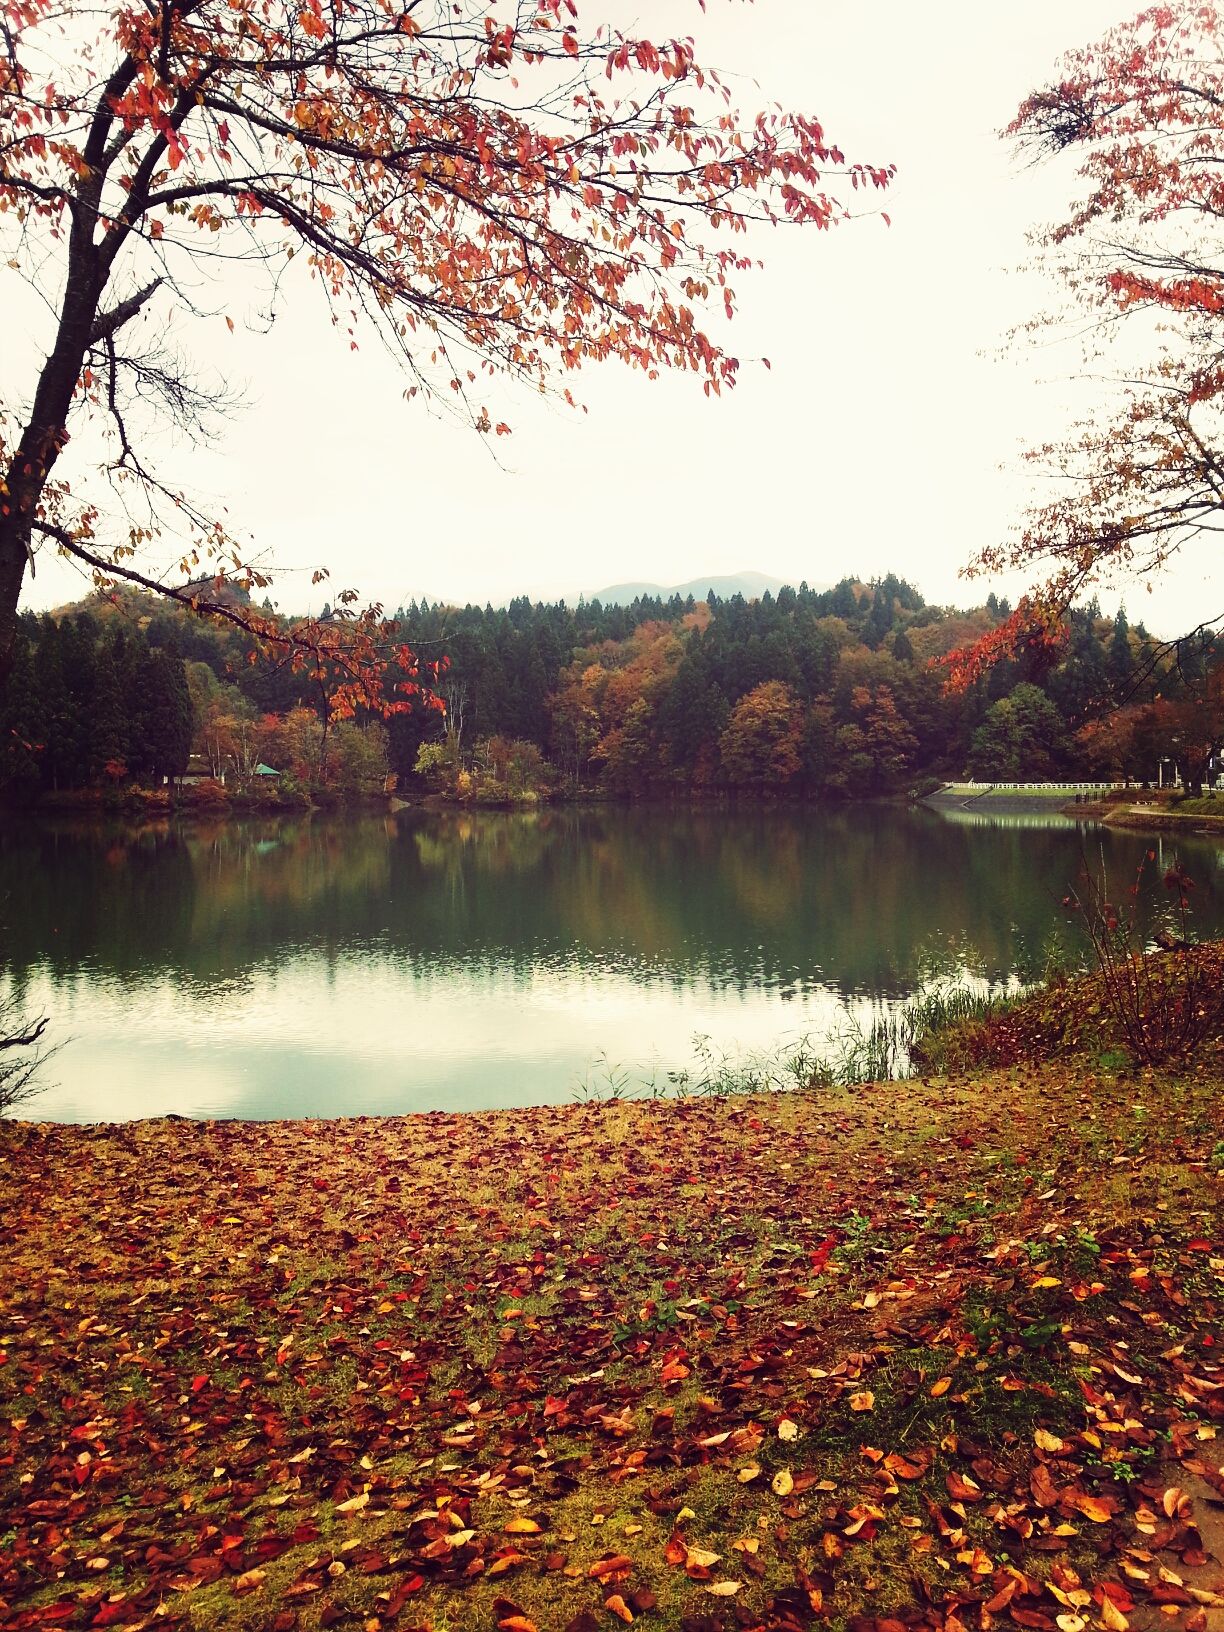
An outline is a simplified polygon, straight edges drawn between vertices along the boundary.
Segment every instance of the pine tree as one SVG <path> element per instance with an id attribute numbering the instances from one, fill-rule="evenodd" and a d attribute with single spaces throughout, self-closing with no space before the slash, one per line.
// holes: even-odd
<path id="1" fill-rule="evenodd" d="M 94 692 L 89 712 L 90 732 L 90 779 L 96 783 L 108 777 L 114 779 L 127 771 L 129 750 L 128 716 L 111 643 L 103 641 L 95 652 L 94 671 Z"/>

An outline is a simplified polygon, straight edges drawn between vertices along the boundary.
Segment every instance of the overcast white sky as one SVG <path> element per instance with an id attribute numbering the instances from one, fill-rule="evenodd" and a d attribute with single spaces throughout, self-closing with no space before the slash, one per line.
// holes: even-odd
<path id="1" fill-rule="evenodd" d="M 917 6 L 910 0 L 708 0 L 654 0 L 640 11 L 651 37 L 693 33 L 700 57 L 740 81 L 742 106 L 774 100 L 815 113 L 851 157 L 898 164 L 898 180 L 883 201 L 893 226 L 871 216 L 825 235 L 806 230 L 762 234 L 765 271 L 741 278 L 732 346 L 746 362 L 732 397 L 708 402 L 690 376 L 650 383 L 614 364 L 576 377 L 589 414 L 572 414 L 507 386 L 492 402 L 516 433 L 494 445 L 405 401 L 394 369 L 373 340 L 353 355 L 304 284 L 265 336 L 246 329 L 255 309 L 235 302 L 235 337 L 215 322 L 215 362 L 248 398 L 213 450 L 180 457 L 195 490 L 226 504 L 233 525 L 282 569 L 272 596 L 287 610 L 322 601 L 307 575 L 317 563 L 390 607 L 416 596 L 500 601 L 517 592 L 554 597 L 638 577 L 664 583 L 750 567 L 809 582 L 901 572 L 933 600 L 972 603 L 986 592 L 957 578 L 977 546 L 1005 534 L 1020 516 L 1033 479 L 1017 458 L 1024 442 L 1044 440 L 1086 396 L 1072 345 L 1000 356 L 1007 329 L 1054 299 L 1054 284 L 1031 266 L 1027 229 L 1058 210 L 1073 185 L 1069 169 L 1022 170 L 996 134 L 1027 90 L 1050 77 L 1059 54 L 1138 10 L 1114 0 L 1029 0 L 1022 8 L 961 0 Z M 1153 597 L 1132 589 L 1127 606 L 1155 628 L 1184 626 L 1183 603 L 1199 576 L 1190 560 Z M 61 564 L 43 559 L 27 602 L 42 607 L 79 593 L 81 583 Z M 584 25 L 609 12 L 626 19 L 626 0 L 583 0 Z"/>

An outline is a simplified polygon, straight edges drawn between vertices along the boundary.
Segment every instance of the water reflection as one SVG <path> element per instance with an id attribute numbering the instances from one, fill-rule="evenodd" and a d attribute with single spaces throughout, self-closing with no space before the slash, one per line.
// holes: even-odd
<path id="1" fill-rule="evenodd" d="M 938 972 L 963 968 L 994 984 L 1037 970 L 1086 839 L 1072 823 L 955 822 L 933 813 L 882 808 L 731 813 L 601 809 L 507 815 L 465 813 L 126 827 L 14 824 L 0 831 L 0 909 L 7 983 L 51 1014 L 58 1037 L 71 1039 L 52 1069 L 59 1085 L 29 1107 L 32 1115 L 88 1119 L 179 1112 L 256 1116 L 356 1113 L 565 1099 L 595 1058 L 686 1064 L 695 1031 L 725 1046 L 765 1046 L 785 1031 L 827 1031 L 844 1003 L 866 1011 L 897 1002 Z M 1199 886 L 1196 903 L 1204 929 L 1222 926 L 1218 857 L 1209 845 L 1178 846 Z M 1131 876 L 1146 841 L 1096 829 L 1087 842 L 1118 880 Z"/>

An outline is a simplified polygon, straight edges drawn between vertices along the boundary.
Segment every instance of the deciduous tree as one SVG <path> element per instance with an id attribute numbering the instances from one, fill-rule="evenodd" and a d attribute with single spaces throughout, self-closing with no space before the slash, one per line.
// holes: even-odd
<path id="1" fill-rule="evenodd" d="M 1056 81 L 1026 98 L 1008 132 L 1035 159 L 1067 152 L 1077 160 L 1082 191 L 1065 213 L 1037 235 L 1044 258 L 1060 275 L 1076 330 L 1103 351 L 1119 342 L 1109 373 L 1123 376 L 1112 405 L 1103 402 L 1069 439 L 1033 449 L 1031 458 L 1060 477 L 1054 497 L 1034 510 L 1012 540 L 984 549 L 975 565 L 986 570 L 1013 567 L 1046 574 L 1037 588 L 988 639 L 956 657 L 953 670 L 963 678 L 1034 630 L 1054 631 L 1065 607 L 1089 585 L 1113 574 L 1156 573 L 1189 540 L 1224 526 L 1224 73 L 1224 22 L 1215 4 L 1181 0 L 1153 6 L 1063 60 Z M 1201 623 L 1201 609 L 1187 615 L 1187 625 Z"/>
<path id="2" fill-rule="evenodd" d="M 801 706 L 791 688 L 781 681 L 767 681 L 754 688 L 737 703 L 720 738 L 720 748 L 724 777 L 733 784 L 775 789 L 786 785 L 800 768 L 803 719 Z"/>
<path id="3" fill-rule="evenodd" d="M 152 399 L 163 417 L 199 429 L 207 415 L 207 392 L 160 342 L 173 318 L 222 326 L 209 274 L 237 257 L 265 265 L 274 283 L 293 255 L 307 262 L 326 309 L 356 337 L 367 319 L 404 363 L 410 388 L 445 398 L 481 432 L 505 433 L 480 398 L 485 376 L 502 371 L 541 387 L 589 362 L 617 358 L 651 376 L 668 367 L 690 371 L 713 393 L 734 383 L 738 362 L 709 331 L 702 308 L 734 311 L 737 275 L 750 265 L 743 232 L 754 221 L 833 225 L 848 212 L 832 189 L 886 186 L 890 168 L 848 163 L 814 117 L 777 111 L 742 120 L 688 39 L 654 41 L 580 23 L 575 0 L 124 0 L 101 26 L 79 0 L 6 0 L 0 60 L 0 196 L 5 260 L 34 282 L 55 316 L 44 359 L 0 426 L 0 664 L 8 664 L 20 588 L 39 546 L 50 542 L 107 582 L 127 578 L 244 625 L 306 664 L 325 642 L 357 708 L 376 701 L 374 673 L 392 638 L 377 607 L 360 619 L 316 621 L 292 629 L 197 585 L 178 589 L 138 561 L 173 517 L 178 576 L 223 573 L 262 583 L 225 527 L 166 488 L 151 464 L 142 404 Z M 64 457 L 77 423 L 94 417 L 110 432 L 120 511 Z"/>

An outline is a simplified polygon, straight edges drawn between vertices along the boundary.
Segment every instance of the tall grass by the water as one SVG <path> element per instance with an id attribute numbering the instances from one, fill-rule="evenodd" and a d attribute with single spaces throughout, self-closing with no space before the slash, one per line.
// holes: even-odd
<path id="1" fill-rule="evenodd" d="M 767 1050 L 739 1053 L 720 1049 L 708 1035 L 694 1037 L 694 1063 L 679 1070 L 635 1069 L 601 1056 L 577 1087 L 577 1097 L 592 1100 L 718 1096 L 741 1093 L 794 1091 L 823 1086 L 850 1086 L 871 1081 L 899 1081 L 919 1074 L 939 1074 L 953 1028 L 986 1021 L 1030 995 L 1035 986 L 1019 986 L 1000 992 L 981 991 L 950 981 L 918 993 L 898 1008 L 877 1016 L 866 1024 L 853 1015 L 821 1040 L 805 1034 Z"/>
<path id="2" fill-rule="evenodd" d="M 1031 993 L 1033 987 L 1018 987 L 1002 992 L 980 992 L 963 985 L 941 985 L 915 995 L 898 1009 L 878 1016 L 867 1026 L 851 1016 L 840 1031 L 831 1036 L 825 1058 L 828 1082 L 845 1086 L 871 1081 L 902 1080 L 922 1071 L 938 1075 L 946 1056 L 946 1032 L 969 1023 L 981 1023 L 1013 1006 Z"/>

